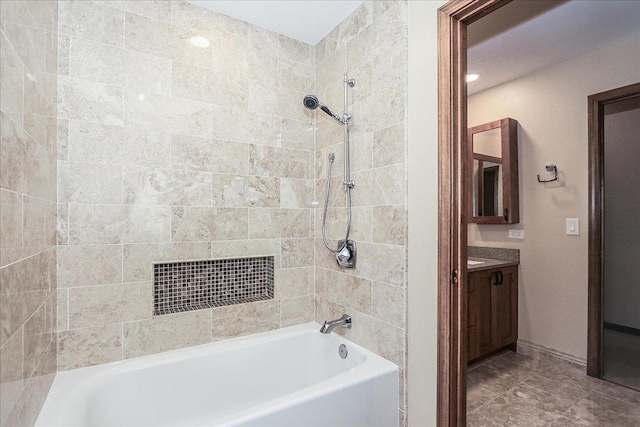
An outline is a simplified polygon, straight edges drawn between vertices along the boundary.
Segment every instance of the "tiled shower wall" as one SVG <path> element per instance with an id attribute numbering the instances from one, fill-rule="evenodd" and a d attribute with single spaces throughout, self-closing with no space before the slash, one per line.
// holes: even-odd
<path id="1" fill-rule="evenodd" d="M 56 301 L 56 207 L 56 101 L 57 1 L 3 1 L 0 6 L 0 230 L 0 426 L 20 426 L 33 425 L 56 373 L 55 311 Z"/>
<path id="2" fill-rule="evenodd" d="M 58 369 L 64 370 L 169 350 L 272 329 L 313 320 L 314 306 L 313 270 L 314 260 L 312 197 L 314 140 L 313 117 L 301 105 L 303 95 L 313 89 L 313 46 L 288 38 L 185 2 L 151 1 L 60 1 L 60 50 L 58 66 Z M 153 317 L 151 261 L 244 257 L 254 255 L 275 255 L 275 300 Z M 193 47 L 188 40 L 195 35 L 206 37 L 212 44 L 206 48 Z"/>
<path id="3" fill-rule="evenodd" d="M 405 173 L 406 141 L 407 41 L 406 2 L 366 1 L 315 47 L 316 61 L 316 89 L 321 100 L 341 114 L 343 103 L 343 73 L 356 80 L 356 86 L 350 90 L 351 134 L 351 178 L 356 185 L 353 191 L 353 217 L 351 239 L 356 240 L 358 247 L 358 264 L 355 270 L 338 269 L 332 254 L 324 248 L 321 238 L 322 211 L 316 211 L 316 320 L 321 323 L 324 318 L 335 318 L 346 312 L 353 317 L 354 328 L 345 332 L 348 338 L 397 364 L 401 370 L 400 405 L 401 426 L 404 422 L 405 402 L 404 392 L 406 309 L 406 180 Z M 327 235 L 334 239 L 343 238 L 346 225 L 345 197 L 341 185 L 343 178 L 343 127 L 327 116 L 319 113 L 316 126 L 316 196 L 321 202 L 325 196 L 327 153 L 335 152 L 330 210 L 327 221 Z"/>

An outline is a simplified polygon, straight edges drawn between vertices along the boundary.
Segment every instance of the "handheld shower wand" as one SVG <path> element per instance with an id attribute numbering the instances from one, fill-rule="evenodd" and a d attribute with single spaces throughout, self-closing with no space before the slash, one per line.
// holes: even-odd
<path id="1" fill-rule="evenodd" d="M 328 157 L 329 163 L 327 170 L 327 181 L 322 226 L 322 236 L 325 247 L 330 251 L 336 254 L 336 259 L 339 265 L 345 268 L 355 268 L 356 264 L 356 242 L 349 240 L 351 225 L 352 210 L 351 201 L 351 190 L 355 187 L 355 183 L 350 179 L 349 133 L 348 127 L 351 116 L 348 112 L 348 88 L 355 86 L 355 79 L 348 79 L 346 72 L 344 75 L 344 112 L 342 118 L 333 113 L 327 106 L 321 103 L 315 95 L 309 95 L 305 96 L 303 103 L 306 108 L 310 110 L 314 110 L 319 107 L 321 110 L 344 126 L 344 178 L 343 187 L 346 194 L 347 214 L 347 226 L 344 239 L 340 240 L 336 249 L 329 246 L 326 237 L 326 221 L 331 183 L 331 174 L 333 162 L 335 161 L 335 153 L 330 153 Z"/>

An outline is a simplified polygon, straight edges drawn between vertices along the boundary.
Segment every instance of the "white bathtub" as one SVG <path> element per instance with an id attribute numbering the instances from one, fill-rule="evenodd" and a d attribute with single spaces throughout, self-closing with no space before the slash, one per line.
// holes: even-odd
<path id="1" fill-rule="evenodd" d="M 335 334 L 325 335 L 318 332 L 319 324 L 310 323 L 266 333 L 108 364 L 62 372 L 57 375 L 35 426 L 218 426 L 272 426 L 285 427 L 320 426 L 325 427 L 398 426 L 398 369 L 394 364 Z M 337 351 L 341 343 L 347 346 L 348 356 L 343 360 Z"/>

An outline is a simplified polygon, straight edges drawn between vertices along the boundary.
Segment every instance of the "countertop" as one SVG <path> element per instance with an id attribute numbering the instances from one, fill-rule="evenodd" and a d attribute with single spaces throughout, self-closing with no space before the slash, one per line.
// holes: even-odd
<path id="1" fill-rule="evenodd" d="M 467 259 L 474 261 L 481 261 L 484 263 L 468 266 L 467 270 L 469 273 L 473 272 L 505 267 L 515 266 L 519 265 L 519 261 L 511 260 L 504 260 L 484 258 L 470 257 Z"/>

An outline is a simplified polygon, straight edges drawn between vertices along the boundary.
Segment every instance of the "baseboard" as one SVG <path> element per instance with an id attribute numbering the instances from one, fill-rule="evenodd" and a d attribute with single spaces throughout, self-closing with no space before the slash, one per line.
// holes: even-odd
<path id="1" fill-rule="evenodd" d="M 616 324 L 605 322 L 604 323 L 604 328 L 633 335 L 640 336 L 640 329 L 635 328 Z"/>
<path id="2" fill-rule="evenodd" d="M 586 360 L 569 354 L 533 343 L 525 340 L 519 339 L 517 345 L 517 352 L 526 355 L 535 356 L 536 353 L 541 354 L 561 360 L 577 366 L 586 369 Z"/>

